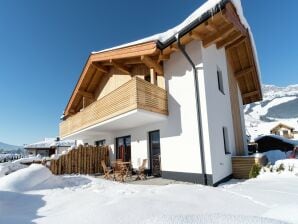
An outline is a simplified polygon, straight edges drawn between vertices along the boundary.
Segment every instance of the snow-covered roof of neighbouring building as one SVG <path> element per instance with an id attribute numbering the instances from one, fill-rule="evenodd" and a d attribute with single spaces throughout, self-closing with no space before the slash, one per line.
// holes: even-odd
<path id="1" fill-rule="evenodd" d="M 26 149 L 30 149 L 45 148 L 62 147 L 70 147 L 74 145 L 75 145 L 75 140 L 62 140 L 58 141 L 55 139 L 54 138 L 50 139 L 49 138 L 42 141 L 26 145 L 24 148 Z"/>
<path id="2" fill-rule="evenodd" d="M 286 138 L 281 136 L 275 135 L 271 134 L 273 135 L 266 135 L 260 136 L 256 138 L 255 137 L 255 141 L 257 141 L 263 138 L 267 137 L 271 137 L 279 140 L 285 143 L 291 144 L 295 146 L 298 146 L 298 140 L 294 140 Z"/>
<path id="3" fill-rule="evenodd" d="M 276 125 L 270 130 L 272 131 L 276 129 L 280 129 L 278 128 L 283 127 L 289 129 L 294 129 L 294 127 L 292 127 L 283 123 L 280 123 Z"/>

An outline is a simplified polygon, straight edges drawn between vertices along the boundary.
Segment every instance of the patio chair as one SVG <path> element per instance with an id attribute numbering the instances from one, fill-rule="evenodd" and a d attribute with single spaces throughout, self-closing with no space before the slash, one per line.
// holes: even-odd
<path id="1" fill-rule="evenodd" d="M 106 166 L 106 164 L 104 160 L 101 160 L 101 164 L 103 168 L 104 174 L 104 178 L 106 179 L 110 179 L 111 177 L 111 175 L 113 171 L 113 169 L 110 169 L 112 168 Z"/>
<path id="2" fill-rule="evenodd" d="M 148 160 L 147 159 L 143 159 L 142 164 L 136 171 L 137 176 L 136 180 L 142 180 L 147 179 L 146 175 L 145 174 L 145 168 Z"/>

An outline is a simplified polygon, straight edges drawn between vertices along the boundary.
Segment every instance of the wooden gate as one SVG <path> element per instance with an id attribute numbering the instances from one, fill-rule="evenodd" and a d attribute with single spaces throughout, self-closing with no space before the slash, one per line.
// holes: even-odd
<path id="1" fill-rule="evenodd" d="M 109 146 L 79 146 L 78 148 L 70 151 L 66 154 L 62 155 L 57 159 L 51 159 L 50 161 L 49 168 L 53 174 L 57 175 L 64 174 L 89 174 L 104 173 L 101 164 L 101 160 L 105 160 L 106 164 L 109 164 Z"/>

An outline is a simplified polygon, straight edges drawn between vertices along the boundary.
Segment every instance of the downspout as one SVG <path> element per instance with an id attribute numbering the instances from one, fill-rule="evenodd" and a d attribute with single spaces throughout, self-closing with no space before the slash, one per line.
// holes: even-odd
<path id="1" fill-rule="evenodd" d="M 205 166 L 205 163 L 204 144 L 203 139 L 202 120 L 201 108 L 200 99 L 199 87 L 198 80 L 198 74 L 197 69 L 194 63 L 191 58 L 186 51 L 184 47 L 184 46 L 181 45 L 180 40 L 180 35 L 178 32 L 175 37 L 176 37 L 178 47 L 181 51 L 184 56 L 193 68 L 194 82 L 195 87 L 196 107 L 197 117 L 198 123 L 197 121 L 199 136 L 199 140 L 201 163 L 201 168 L 203 177 L 204 185 L 207 185 L 206 164 Z"/>

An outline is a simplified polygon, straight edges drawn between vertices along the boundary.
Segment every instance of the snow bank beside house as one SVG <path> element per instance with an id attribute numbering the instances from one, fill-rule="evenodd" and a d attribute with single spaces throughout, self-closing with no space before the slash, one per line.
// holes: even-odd
<path id="1" fill-rule="evenodd" d="M 11 161 L 13 162 L 0 163 L 0 178 L 4 176 L 14 172 L 21 169 L 28 167 L 28 166 L 21 163 L 29 163 L 35 161 L 42 161 L 43 158 L 39 155 L 35 156 L 31 156 L 23 158 L 17 159 L 19 160 Z"/>
<path id="2" fill-rule="evenodd" d="M 16 171 L 20 169 L 26 168 L 28 166 L 24 165 L 23 165 L 19 163 L 9 162 L 5 162 L 7 163 L 1 163 L 0 166 L 0 178 L 11 173 Z"/>
<path id="3" fill-rule="evenodd" d="M 262 153 L 265 154 L 268 159 L 268 160 L 272 165 L 275 164 L 276 161 L 281 160 L 288 158 L 289 154 L 289 153 L 281 151 L 282 150 L 272 150 Z"/>
<path id="4" fill-rule="evenodd" d="M 46 181 L 50 178 L 53 177 L 52 173 L 47 168 L 42 165 L 36 164 L 32 164 L 27 168 L 19 170 L 6 176 L 1 178 L 0 181 L 0 188 L 1 190 L 12 191 L 20 192 L 21 191 L 34 190 L 36 186 Z"/>
<path id="5" fill-rule="evenodd" d="M 283 159 L 285 160 L 280 160 L 276 161 L 275 166 L 277 167 L 281 165 L 282 163 L 285 168 L 285 170 L 289 170 L 289 168 L 293 170 L 293 172 L 298 172 L 298 159 Z"/>

